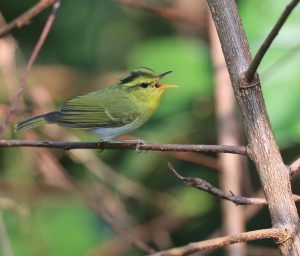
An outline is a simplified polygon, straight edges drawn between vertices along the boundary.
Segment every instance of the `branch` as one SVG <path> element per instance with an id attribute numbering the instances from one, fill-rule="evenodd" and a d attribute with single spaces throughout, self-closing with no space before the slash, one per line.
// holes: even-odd
<path id="1" fill-rule="evenodd" d="M 4 26 L 0 28 L 0 38 L 5 36 L 13 31 L 14 29 L 23 27 L 23 26 L 28 24 L 34 16 L 36 16 L 40 13 L 45 9 L 54 3 L 57 0 L 41 0 L 34 6 L 17 18 Z"/>
<path id="2" fill-rule="evenodd" d="M 213 195 L 223 199 L 231 201 L 237 205 L 250 205 L 248 204 L 255 205 L 266 204 L 266 202 L 265 198 L 252 198 L 240 196 L 237 196 L 232 193 L 227 193 L 213 186 L 208 182 L 204 180 L 199 178 L 187 177 L 181 176 L 175 169 L 170 162 L 169 164 L 168 162 L 168 166 L 173 173 L 188 186 L 194 187 L 203 191 L 205 191 Z"/>
<path id="3" fill-rule="evenodd" d="M 246 81 L 251 82 L 253 80 L 258 67 L 260 64 L 264 56 L 277 35 L 285 22 L 293 10 L 299 2 L 299 0 L 292 0 L 290 4 L 286 6 L 285 10 L 284 11 L 269 34 L 263 43 L 250 64 L 246 72 L 245 73 L 245 77 Z"/>
<path id="4" fill-rule="evenodd" d="M 256 82 L 257 86 L 251 86 L 247 87 L 243 86 L 242 79 L 251 62 L 251 57 L 246 36 L 242 26 L 235 1 L 229 0 L 207 0 L 213 18 L 216 26 L 230 76 L 235 95 L 240 108 L 243 119 L 245 131 L 248 143 L 248 151 L 249 155 L 256 167 L 268 202 L 268 206 L 273 226 L 286 228 L 292 234 L 292 238 L 283 243 L 278 245 L 282 255 L 300 255 L 300 237 L 297 235 L 296 228 L 299 224 L 299 218 L 296 207 L 294 200 L 293 202 L 290 180 L 290 174 L 288 169 L 284 164 L 277 144 L 274 136 L 265 105 L 260 84 L 259 77 Z"/>
<path id="5" fill-rule="evenodd" d="M 194 187 L 200 190 L 205 191 L 213 195 L 218 197 L 232 202 L 236 204 L 237 205 L 258 205 L 267 204 L 267 202 L 265 198 L 253 198 L 234 195 L 232 192 L 228 193 L 225 192 L 215 187 L 208 182 L 200 178 L 186 177 L 183 176 L 178 173 L 170 162 L 168 162 L 168 166 L 171 171 L 182 181 L 183 181 L 185 185 L 189 186 Z M 300 196 L 298 195 L 293 194 L 293 197 L 294 201 L 300 201 Z"/>
<path id="6" fill-rule="evenodd" d="M 6 129 L 9 119 L 13 113 L 17 105 L 18 101 L 22 94 L 29 74 L 33 64 L 40 50 L 43 45 L 50 30 L 54 21 L 56 13 L 60 6 L 60 0 L 56 0 L 53 6 L 52 11 L 48 18 L 41 35 L 32 53 L 24 71 L 21 79 L 19 83 L 18 89 L 9 107 L 8 111 L 0 128 L 0 137 Z"/>
<path id="7" fill-rule="evenodd" d="M 139 143 L 133 142 L 127 142 L 125 141 L 121 143 L 119 142 L 76 142 L 56 141 L 52 141 L 18 140 L 0 140 L 0 147 L 37 147 L 54 148 L 67 150 L 76 149 L 105 149 L 136 150 L 166 151 L 196 152 L 204 152 L 227 153 L 247 155 L 247 148 L 244 146 L 237 146 L 215 145 L 207 145 L 185 144 L 160 144 L 143 142 Z"/>
<path id="8" fill-rule="evenodd" d="M 185 246 L 172 248 L 172 249 L 159 252 L 151 255 L 154 256 L 181 256 L 190 254 L 199 251 L 223 247 L 227 245 L 249 241 L 255 240 L 266 239 L 274 239 L 276 243 L 281 243 L 290 238 L 290 234 L 278 229 L 274 228 L 264 229 L 253 231 L 246 232 L 231 236 L 226 236 L 214 239 L 198 242 L 191 243 Z"/>
<path id="9" fill-rule="evenodd" d="M 202 26 L 202 27 L 207 25 L 206 19 L 196 16 L 189 14 L 183 13 L 173 8 L 154 7 L 145 4 L 144 1 L 136 0 L 113 0 L 116 2 L 123 5 L 131 7 L 135 9 L 144 11 L 153 15 L 158 16 L 166 20 L 180 22 L 186 23 L 197 26 L 197 27 Z"/>

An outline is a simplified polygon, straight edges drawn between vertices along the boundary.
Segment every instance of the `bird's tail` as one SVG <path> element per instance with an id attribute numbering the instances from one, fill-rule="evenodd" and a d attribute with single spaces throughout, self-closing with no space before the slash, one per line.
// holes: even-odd
<path id="1" fill-rule="evenodd" d="M 17 132 L 23 130 L 32 128 L 40 125 L 46 123 L 46 121 L 44 117 L 44 115 L 36 115 L 38 116 L 34 116 L 20 122 L 15 126 L 15 131 Z"/>

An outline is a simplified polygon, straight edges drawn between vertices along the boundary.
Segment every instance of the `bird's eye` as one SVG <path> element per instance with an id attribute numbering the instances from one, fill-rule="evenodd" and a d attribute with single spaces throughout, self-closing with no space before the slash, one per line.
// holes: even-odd
<path id="1" fill-rule="evenodd" d="M 142 83 L 139 85 L 143 88 L 146 88 L 150 85 L 147 83 Z"/>

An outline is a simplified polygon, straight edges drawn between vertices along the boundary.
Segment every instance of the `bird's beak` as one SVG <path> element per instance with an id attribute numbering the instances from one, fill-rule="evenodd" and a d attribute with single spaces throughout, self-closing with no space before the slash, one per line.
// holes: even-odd
<path id="1" fill-rule="evenodd" d="M 158 89 L 163 90 L 167 89 L 168 88 L 176 88 L 179 86 L 168 84 L 157 83 L 156 86 Z"/>
<path id="2" fill-rule="evenodd" d="M 159 75 L 159 79 L 161 79 L 167 75 L 173 72 L 174 71 L 169 71 L 165 72 Z"/>
<path id="3" fill-rule="evenodd" d="M 168 88 L 175 88 L 179 86 L 168 84 L 163 84 L 158 82 L 156 85 L 157 88 L 161 90 L 164 90 Z M 172 73 L 172 71 L 168 71 L 166 72 L 165 72 L 159 75 L 159 79 L 161 79 L 167 75 L 171 73 Z"/>

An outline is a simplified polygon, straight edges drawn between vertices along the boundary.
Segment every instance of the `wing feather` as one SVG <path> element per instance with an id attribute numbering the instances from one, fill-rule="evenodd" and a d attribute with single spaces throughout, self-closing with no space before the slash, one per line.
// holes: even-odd
<path id="1" fill-rule="evenodd" d="M 90 128 L 121 127 L 125 125 L 129 124 L 133 122 L 137 119 L 138 115 L 137 111 L 130 111 L 124 112 L 124 105 L 128 99 L 124 98 L 121 100 L 112 98 L 107 95 L 103 95 L 99 91 L 76 97 L 68 101 L 56 112 L 50 113 L 44 117 L 48 122 L 52 122 L 57 123 L 63 126 L 66 126 L 74 128 Z M 104 96 L 108 97 L 104 100 Z M 103 100 L 106 102 L 104 104 Z"/>

